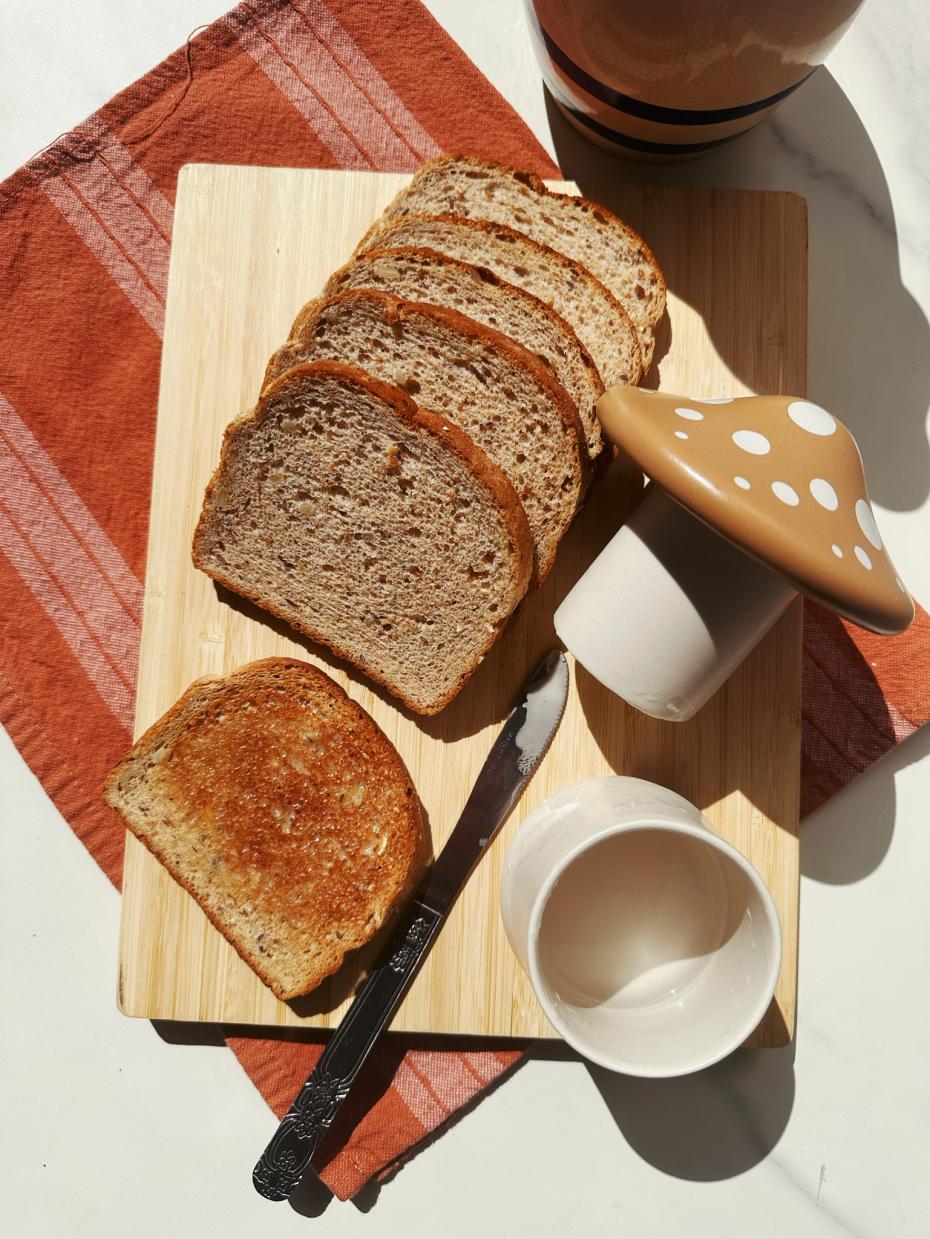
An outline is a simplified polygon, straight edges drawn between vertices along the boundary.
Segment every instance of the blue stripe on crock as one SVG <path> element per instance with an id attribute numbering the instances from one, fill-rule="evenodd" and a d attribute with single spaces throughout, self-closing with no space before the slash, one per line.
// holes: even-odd
<path id="1" fill-rule="evenodd" d="M 551 38 L 540 24 L 534 11 L 528 4 L 527 9 L 531 22 L 553 62 L 572 80 L 587 93 L 617 110 L 647 121 L 682 126 L 692 125 L 697 126 L 725 123 L 748 116 L 771 107 L 791 94 L 815 71 L 817 65 L 796 82 L 784 89 L 763 99 L 732 107 L 708 109 L 680 109 L 653 104 L 621 93 L 591 75 L 573 61 Z"/>
<path id="2" fill-rule="evenodd" d="M 582 125 L 602 137 L 616 144 L 638 152 L 661 155 L 672 155 L 698 153 L 710 150 L 723 145 L 742 135 L 743 131 L 715 139 L 685 143 L 660 142 L 638 138 L 622 133 L 607 126 L 580 111 L 569 103 L 549 85 L 550 90 L 560 106 Z"/>

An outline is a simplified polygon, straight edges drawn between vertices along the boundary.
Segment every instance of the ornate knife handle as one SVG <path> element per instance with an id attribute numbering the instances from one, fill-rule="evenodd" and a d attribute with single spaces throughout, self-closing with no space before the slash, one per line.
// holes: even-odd
<path id="1" fill-rule="evenodd" d="M 395 934 L 388 955 L 366 978 L 314 1069 L 294 1101 L 253 1171 L 253 1183 L 259 1194 L 272 1201 L 284 1200 L 295 1190 L 311 1160 L 320 1139 L 332 1123 L 377 1038 L 390 1019 L 413 980 L 443 920 L 443 914 L 416 898 Z"/>

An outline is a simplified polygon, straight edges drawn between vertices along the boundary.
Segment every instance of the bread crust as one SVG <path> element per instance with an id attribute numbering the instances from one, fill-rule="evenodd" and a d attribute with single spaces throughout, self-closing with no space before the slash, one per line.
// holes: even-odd
<path id="1" fill-rule="evenodd" d="M 578 338 L 573 328 L 554 308 L 531 293 L 510 283 L 480 263 L 469 263 L 424 246 L 403 245 L 394 247 L 376 248 L 365 252 L 364 258 L 373 260 L 410 257 L 426 259 L 438 266 L 475 274 L 485 283 L 491 286 L 505 289 L 507 293 L 550 322 L 557 330 L 566 334 L 579 354 L 584 368 L 594 384 L 603 390 L 603 385 L 596 367 L 588 351 Z M 324 287 L 323 298 L 338 295 L 357 259 L 352 259 L 333 274 Z"/>
<path id="2" fill-rule="evenodd" d="M 458 694 L 496 639 L 507 618 L 527 591 L 534 568 L 534 543 L 522 503 L 505 473 L 458 427 L 439 414 L 419 407 L 403 390 L 343 362 L 324 360 L 300 363 L 281 374 L 262 393 L 256 408 L 235 419 L 226 429 L 218 465 L 207 487 L 201 512 L 192 540 L 193 564 L 223 586 L 282 619 L 299 632 L 325 646 L 388 690 L 414 712 L 430 716 L 439 712 Z M 343 648 L 309 623 L 277 609 L 273 601 L 260 593 L 249 591 L 204 562 L 202 547 L 211 499 L 229 462 L 236 437 L 247 425 L 262 421 L 275 398 L 308 376 L 329 377 L 354 386 L 386 403 L 400 421 L 423 429 L 458 455 L 488 491 L 508 532 L 515 556 L 513 578 L 502 611 L 502 622 L 488 636 L 472 664 L 447 692 L 425 706 L 406 696 L 377 669 Z"/>
<path id="3" fill-rule="evenodd" d="M 334 305 L 351 305 L 353 301 L 369 301 L 376 298 L 383 306 L 385 319 L 390 324 L 403 324 L 404 320 L 420 317 L 445 325 L 454 331 L 479 343 L 492 345 L 494 350 L 530 372 L 531 377 L 543 387 L 556 410 L 571 442 L 580 481 L 580 489 L 583 493 L 590 472 L 584 430 L 573 401 L 556 377 L 547 362 L 505 334 L 476 322 L 457 310 L 448 307 L 406 300 L 381 291 L 360 289 L 344 292 L 332 297 L 318 300 L 314 313 L 306 318 L 299 339 L 311 340 L 320 314 Z"/>
<path id="4" fill-rule="evenodd" d="M 594 408 L 605 387 L 590 355 L 569 323 L 551 306 L 533 294 L 509 282 L 481 264 L 466 262 L 425 246 L 403 246 L 373 249 L 347 263 L 330 277 L 323 291 L 322 298 L 339 295 L 342 291 L 370 289 L 391 292 L 380 284 L 351 283 L 351 276 L 361 262 L 371 263 L 409 260 L 426 268 L 439 269 L 458 275 L 462 292 L 467 295 L 471 286 L 479 283 L 483 289 L 499 290 L 505 309 L 508 301 L 530 318 L 543 321 L 549 329 L 551 339 L 557 339 L 572 352 L 575 365 L 579 366 L 590 389 L 590 404 L 585 400 L 585 409 L 579 406 L 567 384 L 562 384 L 571 397 L 585 433 L 589 459 L 598 456 L 604 444 Z M 540 355 L 531 345 L 502 329 L 503 333 L 535 355 Z M 313 316 L 302 311 L 291 334 L 300 335 L 300 324 Z M 544 364 L 551 365 L 554 376 L 561 384 L 561 375 L 556 365 L 543 355 Z M 432 301 L 425 295 L 421 300 L 430 304 L 447 304 Z M 467 306 L 459 312 L 472 319 Z"/>
<path id="5" fill-rule="evenodd" d="M 285 987 L 259 954 L 250 950 L 235 929 L 217 910 L 199 900 L 192 877 L 185 873 L 131 815 L 120 790 L 120 779 L 159 748 L 175 741 L 196 718 L 197 707 L 206 702 L 213 691 L 219 692 L 234 685 L 261 687 L 270 675 L 278 675 L 290 669 L 299 672 L 305 682 L 309 680 L 314 692 L 328 695 L 342 711 L 348 711 L 366 732 L 366 740 L 376 752 L 376 760 L 385 767 L 385 777 L 406 789 L 404 837 L 409 843 L 403 863 L 404 874 L 382 924 L 405 902 L 421 878 L 431 849 L 422 807 L 409 774 L 396 749 L 371 716 L 322 670 L 300 660 L 282 656 L 265 658 L 245 665 L 226 676 L 205 676 L 193 681 L 174 705 L 145 731 L 106 779 L 102 797 L 122 817 L 128 829 L 169 872 L 174 880 L 196 900 L 207 918 L 279 999 L 286 1002 L 311 991 L 340 968 L 348 951 L 356 949 L 374 936 L 380 924 L 361 941 L 352 941 L 346 949 L 331 951 L 327 962 L 308 977 L 306 985 L 295 989 Z"/>
<path id="6" fill-rule="evenodd" d="M 609 209 L 580 195 L 572 195 L 550 190 L 537 174 L 471 155 L 456 155 L 444 153 L 423 164 L 415 174 L 409 186 L 398 194 L 379 219 L 386 222 L 391 219 L 394 206 L 416 187 L 417 183 L 435 170 L 464 165 L 513 177 L 543 197 L 570 202 L 595 217 L 597 221 L 619 232 L 639 250 L 655 271 L 659 293 L 657 311 L 648 317 L 653 328 L 664 312 L 667 289 L 665 278 L 652 250 L 639 234 Z M 362 242 L 364 246 L 372 230 Z"/>
<path id="7" fill-rule="evenodd" d="M 542 265 L 568 266 L 587 284 L 596 287 L 598 295 L 610 304 L 612 313 L 620 323 L 638 359 L 638 370 L 629 376 L 629 382 L 634 385 L 639 383 L 648 369 L 644 362 L 642 346 L 629 313 L 612 291 L 587 268 L 576 260 L 512 227 L 492 221 L 447 213 L 432 215 L 413 213 L 378 220 L 371 226 L 354 252 L 354 257 L 389 244 L 392 230 L 415 220 L 428 220 L 463 228 L 490 236 L 498 235 L 534 250 Z M 298 313 L 291 335 L 296 335 L 294 328 L 316 302 L 310 302 Z"/>

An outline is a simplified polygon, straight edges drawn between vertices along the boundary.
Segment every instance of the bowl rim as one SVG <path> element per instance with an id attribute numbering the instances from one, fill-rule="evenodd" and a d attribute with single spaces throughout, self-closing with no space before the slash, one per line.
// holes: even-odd
<path id="1" fill-rule="evenodd" d="M 639 821 L 610 823 L 578 843 L 555 865 L 540 888 L 531 908 L 527 929 L 527 959 L 529 975 L 537 999 L 546 1017 L 562 1038 L 583 1057 L 611 1071 L 641 1078 L 670 1078 L 691 1074 L 716 1064 L 737 1049 L 761 1022 L 774 996 L 782 964 L 783 939 L 779 917 L 773 897 L 760 873 L 740 850 L 716 833 L 699 809 L 700 823 L 673 820 L 659 813 Z M 774 947 L 759 998 L 747 1012 L 736 1033 L 722 1042 L 722 1048 L 685 1065 L 671 1068 L 654 1067 L 630 1061 L 618 1055 L 610 1056 L 592 1048 L 567 1027 L 548 995 L 539 964 L 537 947 L 542 920 L 550 897 L 561 877 L 578 858 L 607 839 L 623 834 L 655 829 L 694 838 L 724 854 L 746 875 L 760 899 Z"/>

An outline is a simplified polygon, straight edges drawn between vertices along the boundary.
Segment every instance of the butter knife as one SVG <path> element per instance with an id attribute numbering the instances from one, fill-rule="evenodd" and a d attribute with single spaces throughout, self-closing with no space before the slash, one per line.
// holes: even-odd
<path id="1" fill-rule="evenodd" d="M 486 760 L 459 819 L 418 895 L 413 898 L 381 962 L 369 973 L 306 1083 L 301 1089 L 253 1171 L 253 1184 L 261 1196 L 274 1201 L 285 1200 L 297 1187 L 320 1140 L 333 1121 L 376 1040 L 393 1015 L 420 968 L 459 893 L 524 790 L 543 757 L 563 715 L 570 677 L 564 655 L 555 649 L 547 655 L 525 687 L 520 702 L 512 709 Z"/>

